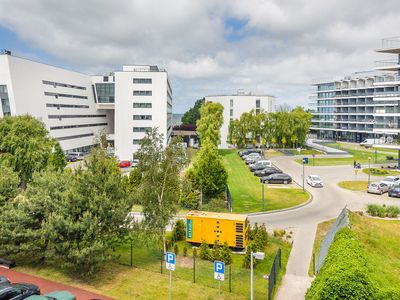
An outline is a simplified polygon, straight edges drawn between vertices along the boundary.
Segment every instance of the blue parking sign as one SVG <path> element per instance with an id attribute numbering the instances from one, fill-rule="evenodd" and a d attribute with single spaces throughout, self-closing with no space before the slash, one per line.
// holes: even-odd
<path id="1" fill-rule="evenodd" d="M 217 280 L 222 281 L 224 280 L 225 264 L 224 262 L 216 261 L 214 261 L 214 278 Z"/>
<path id="2" fill-rule="evenodd" d="M 308 157 L 304 157 L 303 160 L 303 164 L 308 164 Z"/>
<path id="3" fill-rule="evenodd" d="M 170 252 L 166 252 L 165 258 L 166 264 L 166 268 L 171 271 L 174 271 L 175 269 L 175 253 Z"/>

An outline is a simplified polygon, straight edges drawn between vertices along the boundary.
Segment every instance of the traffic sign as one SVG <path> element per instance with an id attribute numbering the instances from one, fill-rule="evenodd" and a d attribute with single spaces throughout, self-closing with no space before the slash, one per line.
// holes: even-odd
<path id="1" fill-rule="evenodd" d="M 223 281 L 224 279 L 225 263 L 223 262 L 218 261 L 214 261 L 214 277 L 216 280 Z"/>
<path id="2" fill-rule="evenodd" d="M 312 156 L 314 159 L 316 155 L 313 153 Z"/>
<path id="3" fill-rule="evenodd" d="M 166 269 L 171 270 L 169 271 L 174 271 L 175 269 L 175 253 L 170 252 L 166 252 L 165 258 L 166 262 Z"/>
<path id="4" fill-rule="evenodd" d="M 304 157 L 303 160 L 303 164 L 308 164 L 308 157 Z"/>

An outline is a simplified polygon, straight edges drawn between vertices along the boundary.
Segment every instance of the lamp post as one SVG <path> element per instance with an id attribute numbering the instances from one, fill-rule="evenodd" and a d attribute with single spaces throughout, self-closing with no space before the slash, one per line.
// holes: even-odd
<path id="1" fill-rule="evenodd" d="M 371 157 L 368 157 L 368 187 L 370 184 L 370 165 Z"/>
<path id="2" fill-rule="evenodd" d="M 263 212 L 265 208 L 265 202 L 264 191 L 264 187 L 265 183 L 263 180 L 262 185 L 262 208 Z"/>
<path id="3" fill-rule="evenodd" d="M 251 285 L 250 290 L 251 288 L 251 293 L 250 300 L 254 300 L 253 282 L 254 281 L 253 268 L 254 270 L 253 263 L 253 256 L 255 259 L 262 260 L 265 258 L 265 253 L 263 252 L 251 252 L 251 259 L 250 263 L 251 271 Z"/>

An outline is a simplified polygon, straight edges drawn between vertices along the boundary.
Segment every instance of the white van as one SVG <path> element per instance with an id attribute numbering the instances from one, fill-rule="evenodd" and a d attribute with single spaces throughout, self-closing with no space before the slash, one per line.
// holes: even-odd
<path id="1" fill-rule="evenodd" d="M 384 143 L 384 139 L 368 139 L 364 140 L 364 141 L 360 143 L 360 146 L 368 147 L 372 147 L 375 144 L 382 144 Z"/>

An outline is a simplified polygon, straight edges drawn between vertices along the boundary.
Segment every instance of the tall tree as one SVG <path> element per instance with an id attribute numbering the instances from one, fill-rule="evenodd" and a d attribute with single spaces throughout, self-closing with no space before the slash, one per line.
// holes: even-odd
<path id="1" fill-rule="evenodd" d="M 204 98 L 196 101 L 193 107 L 191 107 L 187 112 L 186 111 L 182 117 L 182 124 L 187 125 L 192 124 L 196 124 L 197 121 L 200 117 L 200 108 L 205 101 L 205 99 Z"/>
<path id="2" fill-rule="evenodd" d="M 163 146 L 163 135 L 158 133 L 157 129 L 153 129 L 146 133 L 146 137 L 142 141 L 141 146 L 135 156 L 139 159 L 140 163 L 138 169 L 141 174 L 141 178 L 138 191 L 143 207 L 143 211 L 145 218 L 145 224 L 146 228 L 158 234 L 160 238 L 165 239 L 165 229 L 178 210 L 180 194 L 180 179 L 179 175 L 185 163 L 185 153 L 183 148 L 180 144 L 181 140 L 178 138 L 173 139 L 165 149 Z"/>
<path id="3" fill-rule="evenodd" d="M 8 201 L 10 201 L 16 197 L 19 191 L 19 183 L 18 174 L 14 172 L 13 171 L 12 169 L 6 166 L 0 166 L 0 209 L 1 211 L 1 207 L 5 205 Z"/>
<path id="4" fill-rule="evenodd" d="M 197 130 L 201 143 L 207 139 L 211 142 L 217 147 L 220 143 L 220 130 L 223 123 L 223 107 L 220 103 L 206 102 L 201 106 L 200 111 L 200 118 L 197 122 Z"/>
<path id="5" fill-rule="evenodd" d="M 51 154 L 54 143 L 49 136 L 44 124 L 34 117 L 27 115 L 5 117 L 0 119 L 0 162 L 10 167 L 18 173 L 22 189 L 25 189 L 27 182 L 31 179 L 32 175 L 35 171 L 39 171 L 43 169 L 48 165 L 48 161 Z"/>
<path id="6" fill-rule="evenodd" d="M 64 151 L 62 150 L 61 146 L 58 141 L 53 141 L 53 147 L 52 152 L 50 155 L 48 163 L 50 167 L 60 171 L 64 169 L 67 164 L 65 157 Z"/>

